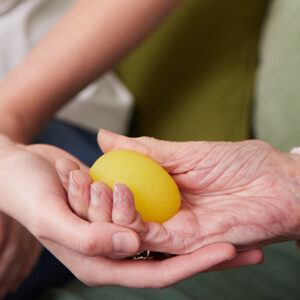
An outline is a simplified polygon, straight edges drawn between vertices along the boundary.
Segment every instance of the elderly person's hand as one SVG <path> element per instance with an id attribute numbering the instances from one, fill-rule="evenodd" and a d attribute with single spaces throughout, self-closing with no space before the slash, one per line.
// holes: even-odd
<path id="1" fill-rule="evenodd" d="M 131 139 L 104 131 L 100 131 L 99 138 L 99 144 L 104 152 L 120 149 L 126 149 L 140 152 L 154 159 L 172 175 L 181 192 L 182 205 L 180 210 L 173 218 L 161 225 L 156 223 L 142 223 L 138 213 L 134 209 L 134 200 L 130 190 L 123 185 L 117 185 L 117 189 L 114 193 L 112 216 L 112 222 L 121 225 L 125 225 L 139 233 L 142 241 L 142 249 L 146 249 L 177 254 L 189 253 L 206 245 L 217 242 L 229 242 L 235 245 L 239 250 L 252 249 L 271 243 L 300 238 L 300 161 L 296 155 L 281 153 L 262 141 L 249 141 L 233 143 L 219 142 L 186 142 L 178 143 L 161 141 L 149 138 L 144 138 Z M 77 198 L 69 193 L 69 200 L 74 211 L 82 215 L 82 210 L 78 212 L 78 207 L 82 206 L 83 193 L 78 193 Z M 75 171 L 77 178 L 81 177 L 86 180 L 82 187 L 90 183 L 87 175 L 80 171 Z M 109 195 L 105 186 L 98 183 L 98 194 Z M 87 217 L 91 218 L 97 214 L 97 210 L 89 208 Z M 111 203 L 102 196 L 102 202 Z"/>
<path id="2" fill-rule="evenodd" d="M 23 226 L 13 219 L 0 212 L 0 299 L 8 293 L 14 291 L 30 273 L 38 260 L 41 250 L 41 245 Z"/>
<path id="3" fill-rule="evenodd" d="M 64 151 L 52 146 L 42 145 L 25 146 L 16 144 L 3 136 L 0 136 L 0 209 L 5 213 L 20 222 L 82 281 L 92 286 L 107 285 L 123 285 L 133 287 L 165 287 L 200 272 L 210 270 L 218 265 L 221 268 L 228 268 L 229 260 L 233 259 L 233 264 L 246 264 L 242 256 L 235 260 L 236 253 L 234 247 L 227 243 L 219 243 L 205 247 L 191 254 L 171 258 L 164 261 L 145 262 L 128 260 L 113 260 L 107 256 L 120 258 L 136 254 L 140 247 L 139 237 L 134 230 L 105 221 L 91 222 L 83 220 L 72 212 L 68 204 L 67 196 L 60 181 L 54 166 L 56 160 L 66 157 L 76 161 L 76 159 Z M 254 252 L 252 256 L 252 261 L 262 260 L 262 254 Z M 83 170 L 87 168 L 77 161 Z"/>

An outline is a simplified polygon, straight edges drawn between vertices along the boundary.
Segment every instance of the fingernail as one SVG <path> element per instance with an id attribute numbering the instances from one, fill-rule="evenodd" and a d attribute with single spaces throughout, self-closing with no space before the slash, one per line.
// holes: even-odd
<path id="1" fill-rule="evenodd" d="M 119 184 L 114 184 L 113 187 L 113 203 L 117 203 L 119 201 L 120 191 L 118 185 Z"/>
<path id="2" fill-rule="evenodd" d="M 100 193 L 98 189 L 96 188 L 95 184 L 92 184 L 91 187 L 91 197 L 90 201 L 91 205 L 95 206 L 99 205 L 99 201 Z"/>
<path id="3" fill-rule="evenodd" d="M 56 171 L 57 169 L 57 173 L 60 179 L 63 183 L 67 182 L 67 178 L 63 172 L 64 171 L 60 170 L 57 166 Z"/>
<path id="4" fill-rule="evenodd" d="M 238 253 L 234 253 L 232 257 L 227 259 L 226 261 L 230 261 L 236 258 L 237 254 Z"/>
<path id="5" fill-rule="evenodd" d="M 77 185 L 76 180 L 73 172 L 71 172 L 70 175 L 70 183 L 69 190 L 70 194 L 75 195 L 77 195 L 78 191 L 78 183 Z"/>
<path id="6" fill-rule="evenodd" d="M 138 248 L 138 242 L 137 240 L 132 234 L 124 232 L 121 232 L 114 234 L 112 240 L 113 245 L 113 249 L 114 253 L 123 254 L 128 254 L 128 255 L 136 253 L 136 252 Z"/>

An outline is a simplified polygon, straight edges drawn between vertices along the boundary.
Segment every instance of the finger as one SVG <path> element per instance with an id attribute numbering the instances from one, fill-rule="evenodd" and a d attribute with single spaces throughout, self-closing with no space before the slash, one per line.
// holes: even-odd
<path id="1" fill-rule="evenodd" d="M 145 145 L 141 142 L 140 142 L 136 139 L 126 137 L 103 129 L 100 129 L 98 133 L 98 143 L 104 153 L 116 150 L 122 149 L 126 150 L 130 150 L 142 153 L 143 154 L 148 155 L 150 150 L 148 149 L 147 145 Z"/>
<path id="2" fill-rule="evenodd" d="M 134 195 L 126 185 L 120 183 L 114 184 L 113 193 L 113 202 L 112 221 L 116 224 L 123 226 L 126 226 L 134 230 L 138 233 L 146 232 L 147 225 L 143 221 L 141 215 L 136 211 L 134 201 Z"/>
<path id="3" fill-rule="evenodd" d="M 264 256 L 263 251 L 260 249 L 254 249 L 252 250 L 246 251 L 238 253 L 236 257 L 229 261 L 221 263 L 221 264 L 212 269 L 212 271 L 216 271 L 223 270 L 232 269 L 241 267 L 246 266 L 261 264 L 263 262 Z"/>
<path id="4" fill-rule="evenodd" d="M 141 237 L 140 233 L 145 231 L 145 227 L 141 217 L 139 213 L 135 210 L 134 201 L 134 197 L 130 190 L 123 184 L 115 184 L 113 192 L 114 197 L 112 215 L 112 221 L 116 224 L 127 227 L 131 229 L 136 231 Z M 108 256 L 115 259 L 118 258 L 125 258 L 123 257 L 117 257 L 113 255 Z"/>
<path id="5" fill-rule="evenodd" d="M 111 189 L 105 184 L 102 182 L 97 181 L 99 182 L 95 182 L 91 185 L 90 192 L 90 204 L 88 210 L 88 217 L 89 221 L 94 222 L 100 221 L 101 222 L 112 222 L 112 204 L 113 198 Z"/>
<path id="6" fill-rule="evenodd" d="M 78 164 L 72 160 L 63 158 L 56 161 L 55 166 L 60 179 L 66 191 L 68 191 L 69 187 L 69 176 L 72 171 L 79 170 L 80 168 Z"/>
<path id="7" fill-rule="evenodd" d="M 161 165 L 170 173 L 177 167 L 179 156 L 183 158 L 187 155 L 181 155 L 186 151 L 187 147 L 182 148 L 182 143 L 172 142 L 157 140 L 153 138 L 146 137 L 136 138 L 130 138 L 114 133 L 101 129 L 98 134 L 98 142 L 101 148 L 104 153 L 112 151 L 121 149 L 134 151 L 139 152 L 151 158 Z"/>
<path id="8" fill-rule="evenodd" d="M 69 204 L 73 211 L 79 216 L 85 219 L 89 218 L 88 217 L 88 212 L 90 201 L 90 187 L 93 181 L 92 180 L 88 173 L 80 170 L 76 170 L 71 172 L 69 178 L 69 185 L 68 196 Z"/>
<path id="9" fill-rule="evenodd" d="M 211 150 L 216 144 L 212 142 L 173 142 L 160 140 L 148 137 L 130 138 L 102 129 L 98 132 L 98 143 L 104 153 L 121 149 L 139 152 L 151 158 L 161 165 L 167 172 L 173 175 L 183 173 L 191 170 L 191 166 L 199 165 L 201 161 Z"/>
<path id="10" fill-rule="evenodd" d="M 69 267 L 74 274 L 82 281 L 91 286 L 112 285 L 118 285 L 136 288 L 164 288 L 176 283 L 201 272 L 205 272 L 214 266 L 232 258 L 236 254 L 235 249 L 231 244 L 223 243 L 219 243 L 204 247 L 190 254 L 182 255 L 174 257 L 161 261 L 139 261 L 125 260 L 119 261 L 96 257 L 85 259 L 75 253 L 68 250 L 64 249 L 57 245 L 48 245 L 55 255 L 59 256 L 64 264 Z"/>
<path id="11" fill-rule="evenodd" d="M 162 252 L 162 251 L 167 252 L 172 251 L 173 248 L 170 237 L 170 232 L 164 227 L 160 223 L 148 222 L 144 223 L 140 214 L 136 211 L 134 203 L 134 195 L 126 185 L 119 183 L 114 185 L 113 196 L 114 197 L 113 204 L 112 219 L 113 223 L 123 226 L 125 226 L 133 230 L 138 233 L 141 240 L 141 249 Z"/>
<path id="12" fill-rule="evenodd" d="M 37 145 L 34 144 L 32 145 L 27 146 L 30 150 L 42 156 L 47 160 L 51 162 L 51 164 L 56 164 L 57 161 L 61 159 L 68 159 L 75 162 L 78 166 L 79 165 L 81 170 L 87 171 L 90 169 L 78 159 L 77 158 L 66 151 L 54 146 L 49 145 L 35 144 Z M 45 148 L 45 151 L 43 151 L 43 148 Z"/>
<path id="13" fill-rule="evenodd" d="M 139 269 L 135 271 L 134 278 L 129 281 L 129 272 L 136 270 L 132 264 L 130 269 L 121 269 L 120 273 L 114 274 L 122 285 L 129 286 L 133 284 L 131 281 L 132 280 L 138 283 L 137 287 L 147 287 L 162 288 L 167 287 L 194 275 L 206 271 L 215 265 L 232 258 L 235 254 L 235 250 L 232 245 L 223 243 L 225 244 L 217 244 L 208 246 L 198 250 L 190 254 L 178 256 L 160 262 L 156 261 L 151 265 L 147 264 L 147 262 L 141 262 L 141 265 Z M 145 276 L 142 280 L 138 278 Z M 126 279 L 124 275 L 128 275 Z M 113 281 L 113 278 L 109 279 Z"/>
<path id="14" fill-rule="evenodd" d="M 51 240 L 75 251 L 86 255 L 93 256 L 100 255 L 105 256 L 114 253 L 126 253 L 128 256 L 133 255 L 138 252 L 140 240 L 137 234 L 128 228 L 122 227 L 111 223 L 99 222 L 90 223 L 84 220 L 72 213 L 66 203 L 61 201 L 61 199 L 55 200 L 45 203 L 43 207 L 45 211 L 42 217 L 37 220 L 35 228 L 30 229 L 34 235 L 44 242 L 44 240 Z"/>

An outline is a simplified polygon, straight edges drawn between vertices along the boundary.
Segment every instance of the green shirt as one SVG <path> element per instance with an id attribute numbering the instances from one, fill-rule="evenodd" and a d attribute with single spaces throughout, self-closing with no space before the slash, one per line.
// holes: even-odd
<path id="1" fill-rule="evenodd" d="M 132 128 L 132 135 L 148 135 L 163 139 L 180 140 L 239 140 L 248 138 L 250 133 L 250 110 L 253 93 L 254 76 L 258 58 L 258 45 L 261 26 L 264 19 L 267 4 L 267 0 L 186 0 L 166 22 L 135 51 L 119 65 L 118 72 L 125 83 L 134 94 L 137 102 L 135 117 Z"/>

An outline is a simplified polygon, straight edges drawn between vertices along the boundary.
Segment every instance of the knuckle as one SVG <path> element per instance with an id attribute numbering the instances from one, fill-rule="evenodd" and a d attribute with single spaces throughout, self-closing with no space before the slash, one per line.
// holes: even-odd
<path id="1" fill-rule="evenodd" d="M 91 234 L 87 234 L 85 238 L 83 239 L 82 246 L 81 248 L 83 253 L 89 256 L 91 256 L 95 255 L 97 248 L 97 242 L 96 238 L 92 235 Z"/>
<path id="2" fill-rule="evenodd" d="M 252 146 L 254 149 L 259 150 L 264 149 L 268 151 L 270 151 L 274 149 L 270 144 L 264 141 L 260 140 L 248 140 L 244 142 L 247 146 L 247 144 Z"/>
<path id="3" fill-rule="evenodd" d="M 113 213 L 113 217 L 114 223 L 115 223 L 122 226 L 122 225 L 125 226 L 125 225 L 128 226 L 132 225 L 132 224 L 134 220 L 134 216 L 130 215 L 131 214 L 126 214 L 118 212 L 119 213 Z"/>
<path id="4" fill-rule="evenodd" d="M 161 277 L 161 273 L 157 264 L 153 264 L 152 270 L 153 274 L 151 281 L 149 283 L 149 287 L 153 289 L 159 289 L 157 290 L 163 289 L 167 287 L 167 285 L 165 281 L 166 280 L 162 275 Z"/>
<path id="5" fill-rule="evenodd" d="M 140 141 L 145 141 L 149 140 L 147 141 L 155 140 L 155 138 L 143 135 L 143 136 L 138 137 L 134 138 L 135 140 Z"/>

